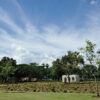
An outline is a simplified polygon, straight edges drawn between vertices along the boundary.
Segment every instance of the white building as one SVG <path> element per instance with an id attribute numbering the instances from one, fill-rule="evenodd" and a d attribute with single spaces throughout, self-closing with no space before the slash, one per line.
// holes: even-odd
<path id="1" fill-rule="evenodd" d="M 69 79 L 68 80 L 68 75 L 62 75 L 62 82 L 67 82 L 68 83 L 70 79 L 70 82 L 79 82 L 80 80 L 80 79 L 79 75 L 69 75 Z"/>

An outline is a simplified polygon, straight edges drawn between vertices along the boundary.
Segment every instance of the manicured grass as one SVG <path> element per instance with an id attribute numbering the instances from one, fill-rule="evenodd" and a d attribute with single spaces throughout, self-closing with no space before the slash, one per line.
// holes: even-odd
<path id="1" fill-rule="evenodd" d="M 0 100 L 100 100 L 100 98 L 96 98 L 92 96 L 94 95 L 90 94 L 76 94 L 62 93 L 49 93 L 35 92 L 24 92 L 26 93 L 22 92 L 24 93 L 16 92 L 8 92 L 0 91 Z"/>

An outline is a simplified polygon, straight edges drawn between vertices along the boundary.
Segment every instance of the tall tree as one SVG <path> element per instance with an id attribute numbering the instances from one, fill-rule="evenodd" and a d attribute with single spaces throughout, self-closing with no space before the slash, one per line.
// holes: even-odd
<path id="1" fill-rule="evenodd" d="M 100 57 L 99 53 L 100 55 L 99 51 L 97 51 L 95 50 L 96 44 L 95 44 L 88 40 L 87 42 L 86 40 L 86 47 L 80 48 L 81 52 L 83 53 L 85 58 L 88 62 L 90 65 L 97 66 L 98 69 L 98 65 L 100 64 Z M 96 85 L 97 96 L 99 96 L 98 84 L 97 79 L 95 75 L 92 71 L 92 68 L 90 72 L 91 72 L 91 73 L 94 77 Z"/>
<path id="2" fill-rule="evenodd" d="M 57 59 L 57 60 L 53 62 L 53 66 L 52 70 L 53 68 L 53 73 L 57 76 L 55 77 L 61 78 L 61 77 L 63 74 L 67 74 L 68 76 L 69 82 L 70 84 L 70 80 L 69 75 L 74 73 L 74 75 L 76 70 L 77 70 L 77 74 L 78 73 L 80 69 L 79 70 L 80 65 L 84 64 L 84 60 L 82 56 L 77 52 L 75 52 L 69 51 L 67 55 L 64 56 L 59 59 Z"/>
<path id="3" fill-rule="evenodd" d="M 0 74 L 1 82 L 10 82 L 14 76 L 16 69 L 15 65 L 16 67 L 16 61 L 11 58 L 7 57 L 3 57 L 0 62 Z"/>
<path id="4" fill-rule="evenodd" d="M 66 68 L 66 73 L 68 76 L 69 82 L 70 84 L 70 79 L 69 75 L 73 73 L 71 72 L 75 69 L 80 67 L 80 65 L 84 64 L 84 60 L 83 57 L 78 53 L 80 52 L 75 52 L 69 51 L 67 55 L 66 55 L 61 58 L 62 65 Z"/>
<path id="5" fill-rule="evenodd" d="M 81 70 L 82 71 L 82 78 L 83 78 L 83 80 L 85 79 L 85 80 L 89 80 L 90 79 L 91 80 L 93 78 L 93 75 L 92 74 L 95 74 L 96 75 L 97 71 L 98 71 L 96 66 L 93 65 L 85 64 L 84 67 Z M 91 73 L 93 73 L 91 74 Z"/>
<path id="6" fill-rule="evenodd" d="M 52 70 L 52 74 L 54 77 L 55 78 L 59 80 L 60 78 L 61 80 L 61 76 L 64 74 L 65 74 L 66 71 L 64 67 L 61 62 L 61 59 L 56 59 L 53 63 Z"/>

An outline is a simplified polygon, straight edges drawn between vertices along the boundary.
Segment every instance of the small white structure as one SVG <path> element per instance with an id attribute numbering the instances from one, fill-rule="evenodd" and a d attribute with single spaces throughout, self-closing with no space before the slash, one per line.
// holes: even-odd
<path id="1" fill-rule="evenodd" d="M 68 75 L 62 75 L 62 82 L 70 83 L 69 82 L 69 81 L 72 82 L 79 82 L 80 80 L 80 79 L 79 75 L 69 75 L 69 78 Z"/>

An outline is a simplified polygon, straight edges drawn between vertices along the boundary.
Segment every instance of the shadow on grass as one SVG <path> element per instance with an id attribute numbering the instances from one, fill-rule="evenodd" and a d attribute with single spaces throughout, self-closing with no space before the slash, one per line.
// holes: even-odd
<path id="1" fill-rule="evenodd" d="M 2 93 L 25 93 L 27 92 L 21 91 L 5 91 Z"/>
<path id="2" fill-rule="evenodd" d="M 100 96 L 91 96 L 94 98 L 100 98 Z"/>

